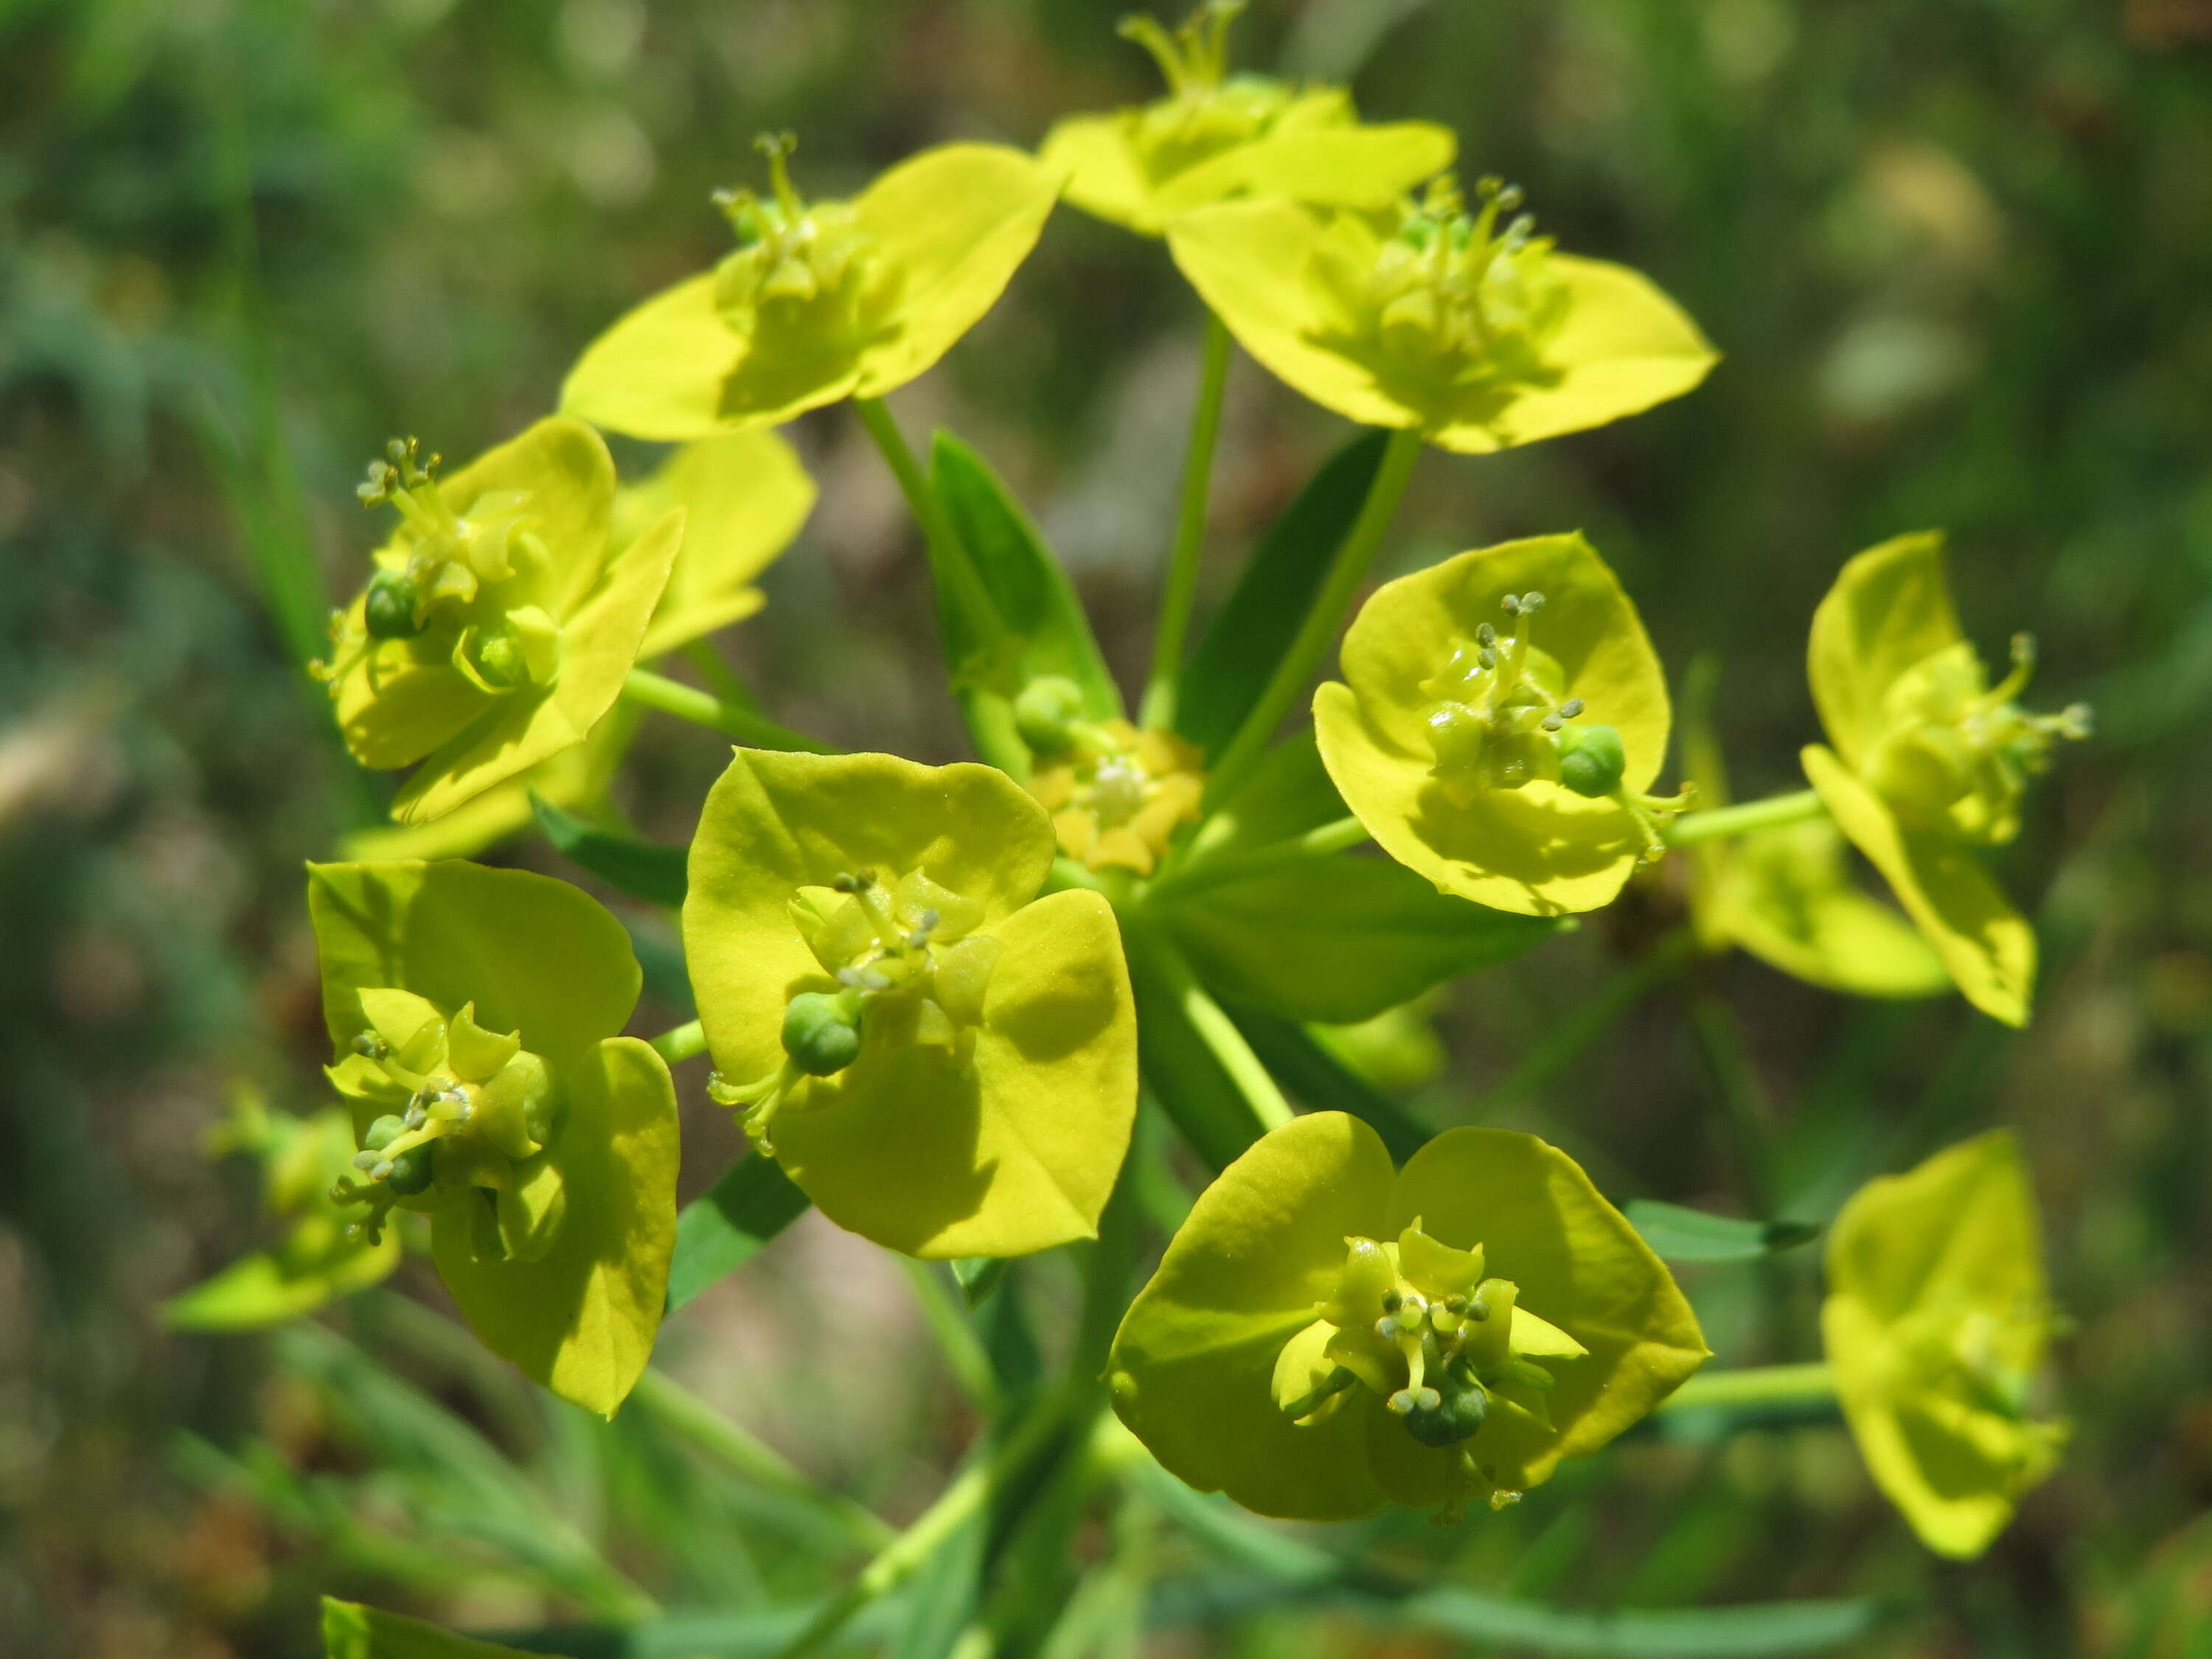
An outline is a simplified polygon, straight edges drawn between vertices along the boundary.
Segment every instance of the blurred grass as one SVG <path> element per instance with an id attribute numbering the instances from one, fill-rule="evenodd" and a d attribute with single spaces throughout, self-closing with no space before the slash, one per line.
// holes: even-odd
<path id="1" fill-rule="evenodd" d="M 833 193 L 921 143 L 969 135 L 1033 143 L 1056 112 L 1150 94 L 1147 67 L 1109 33 L 1120 0 L 568 0 L 532 6 L 482 0 L 11 0 L 0 6 L 0 1653 L 265 1655 L 302 1652 L 317 1590 L 349 1591 L 486 1628 L 664 1607 L 788 1605 L 828 1589 L 845 1559 L 835 1534 L 691 1450 L 648 1413 L 594 1427 L 382 1298 L 268 1342 L 159 1335 L 152 1307 L 248 1242 L 252 1194 L 196 1152 L 234 1073 L 312 1101 L 319 1037 L 297 863 L 328 851 L 363 799 L 295 666 L 373 538 L 350 494 L 360 462 L 396 431 L 466 455 L 543 411 L 571 355 L 621 308 L 722 247 L 708 190 L 745 175 L 755 131 L 798 129 L 801 184 Z M 1848 1006 L 1734 961 L 1650 989 L 1594 1045 L 1533 1081 L 1522 1064 L 1680 915 L 1663 879 L 1582 933 L 1457 989 L 1443 1018 L 1453 1065 L 1414 1104 L 1437 1124 L 1480 1110 L 1566 1145 L 1616 1194 L 1755 1209 L 1690 1012 L 1728 1010 L 1771 1118 L 1776 1212 L 1820 1218 L 1863 1177 L 1988 1121 L 2019 1123 L 2037 1164 L 2060 1297 L 2081 1324 L 2062 1359 L 2076 1446 L 1984 1563 L 1933 1565 L 1872 1493 L 1839 1428 L 1762 1431 L 1710 1448 L 1644 1437 L 1455 1534 L 1398 1516 L 1337 1540 L 1470 1592 L 1672 1605 L 1793 1596 L 1903 1595 L 1927 1610 L 1854 1652 L 2185 1656 L 2212 1613 L 2212 782 L 2202 761 L 2212 678 L 2212 16 L 2202 1 L 1711 0 L 1314 0 L 1258 7 L 1240 30 L 1247 61 L 1351 73 L 1370 113 L 1449 121 L 1472 167 L 1514 177 L 1566 246 L 1645 267 L 1706 325 L 1728 360 L 1697 396 L 1610 430 L 1476 462 L 1425 461 L 1397 539 L 1401 560 L 1579 525 L 1620 568 L 1671 665 L 1711 649 L 1727 665 L 1721 728 L 1741 793 L 1787 786 L 1812 721 L 1798 641 L 1841 558 L 1901 529 L 1948 526 L 1963 611 L 1978 639 L 2039 633 L 2044 702 L 2091 698 L 2103 729 L 2039 793 L 2005 877 L 2041 920 L 2048 969 L 2035 1026 L 2013 1036 L 1956 1005 Z M 900 411 L 957 428 L 1014 485 L 1073 568 L 1126 689 L 1139 677 L 1200 340 L 1198 309 L 1156 246 L 1063 214 L 1003 305 Z M 899 1521 L 926 1504 L 970 1433 L 896 1270 L 810 1224 L 671 1325 L 665 1363 L 829 1485 Z M 769 580 L 773 619 L 727 641 L 770 715 L 840 741 L 947 759 L 960 740 L 934 662 L 926 574 L 888 478 L 842 414 L 799 427 L 825 505 Z M 1224 593 L 1239 552 L 1344 434 L 1240 360 L 1233 370 L 1203 606 Z M 1765 1277 L 1717 1267 L 1690 1276 L 1711 1335 L 1732 1359 L 1803 1357 L 1813 1292 L 1808 1251 Z M 693 732 L 647 724 L 624 805 L 647 834 L 681 839 L 719 751 Z M 1210 1626 L 1206 1650 L 1295 1656 L 1371 1648 L 1373 1626 L 1304 1607 Z M 1184 1532 L 1137 1517 L 1111 1537 L 1079 1531 L 1081 1557 L 1194 1572 L 1211 1559 Z M 733 1144 L 688 1078 L 686 1195 L 713 1179 Z M 1018 1277 L 1056 1346 L 1054 1263 Z M 1110 1572 L 1083 1603 L 1103 1632 L 1128 1621 Z"/>

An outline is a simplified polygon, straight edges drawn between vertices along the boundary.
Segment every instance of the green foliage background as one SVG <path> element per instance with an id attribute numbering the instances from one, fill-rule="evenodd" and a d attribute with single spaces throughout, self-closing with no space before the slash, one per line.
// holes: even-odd
<path id="1" fill-rule="evenodd" d="M 750 173 L 755 131 L 796 128 L 802 185 L 834 194 L 918 145 L 958 136 L 1034 143 L 1054 114 L 1151 95 L 1150 66 L 1113 38 L 1110 0 L 8 0 L 0 20 L 0 1653 L 280 1655 L 311 1651 L 313 1593 L 331 1589 L 483 1629 L 798 1600 L 838 1581 L 848 1540 L 704 1451 L 677 1408 L 634 1409 L 605 1431 L 525 1389 L 451 1328 L 390 1294 L 269 1340 L 165 1336 L 155 1304 L 254 1241 L 251 1182 L 198 1154 L 233 1076 L 257 1077 L 283 1104 L 317 1100 L 315 992 L 298 865 L 378 810 L 291 663 L 319 641 L 322 595 L 256 579 L 305 544 L 334 589 L 355 581 L 373 529 L 350 502 L 358 463 L 396 430 L 466 456 L 544 412 L 573 353 L 616 313 L 726 245 L 707 191 Z M 1476 462 L 1425 460 L 1395 541 L 1402 565 L 1511 536 L 1584 527 L 1634 592 L 1673 674 L 1714 651 L 1739 793 L 1793 786 L 1795 747 L 1814 732 L 1801 658 L 1806 618 L 1845 555 L 1902 529 L 1948 526 L 1962 611 L 1988 653 L 2015 626 L 2042 638 L 2041 702 L 2088 697 L 2101 726 L 2037 797 L 2004 875 L 2040 921 L 2048 968 L 2033 1027 L 2012 1036 L 1959 1004 L 1847 1005 L 1737 958 L 1651 988 L 1597 1044 L 1548 1072 L 1524 1064 L 1676 916 L 1663 881 L 1576 936 L 1462 985 L 1440 1015 L 1450 1064 L 1414 1103 L 1430 1122 L 1500 1121 L 1558 1140 L 1613 1193 L 1822 1219 L 1857 1182 L 1991 1121 L 2021 1126 L 2046 1208 L 2075 1449 L 1984 1563 L 1936 1567 L 1871 1490 L 1839 1426 L 1780 1426 L 1710 1446 L 1645 1438 L 1454 1534 L 1401 1518 L 1360 1533 L 1384 1560 L 1488 1593 L 1648 1606 L 1873 1591 L 1916 1609 L 1855 1652 L 2183 1656 L 2212 1613 L 2212 15 L 2198 0 L 1311 0 L 1260 6 L 1240 31 L 1245 61 L 1354 79 L 1365 112 L 1454 125 L 1468 167 L 1513 177 L 1565 245 L 1646 269 L 1727 353 L 1706 388 L 1635 422 Z M 1201 320 L 1158 246 L 1063 213 L 997 312 L 898 409 L 959 430 L 1018 484 L 1072 566 L 1126 681 L 1140 672 Z M 815 1218 L 671 1323 L 663 1363 L 826 1481 L 901 1519 L 926 1502 L 968 1431 L 903 1279 Z M 778 717 L 833 739 L 941 761 L 962 748 L 935 660 L 926 568 L 890 481 L 844 413 L 799 427 L 824 505 L 731 647 Z M 1211 592 L 1341 430 L 1240 361 L 1218 483 Z M 1812 1251 L 1767 1273 L 1714 1267 L 1688 1282 L 1731 1362 L 1811 1356 Z M 1463 1650 L 1462 1638 L 1298 1611 L 1242 1615 L 1232 1599 L 1172 1650 L 1285 1654 Z M 700 733 L 648 724 L 627 805 L 646 831 L 680 838 L 720 755 Z M 734 1148 L 687 1070 L 687 1197 Z M 1018 1286 L 1050 1344 L 1066 1286 L 1047 1264 Z"/>

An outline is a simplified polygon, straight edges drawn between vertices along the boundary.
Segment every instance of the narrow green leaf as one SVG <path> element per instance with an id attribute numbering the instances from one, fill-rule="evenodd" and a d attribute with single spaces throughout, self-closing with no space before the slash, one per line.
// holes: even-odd
<path id="1" fill-rule="evenodd" d="M 684 1207 L 679 1214 L 668 1286 L 668 1308 L 672 1312 L 745 1261 L 808 1207 L 810 1200 L 769 1157 L 751 1153 L 733 1165 L 709 1191 Z"/>
<path id="2" fill-rule="evenodd" d="M 1869 1633 L 1890 1618 L 1890 1607 L 1874 1599 L 1800 1601 L 1698 1609 L 1607 1612 L 1573 1610 L 1519 1602 L 1454 1588 L 1441 1588 L 1413 1596 L 1389 1607 L 1394 1622 L 1462 1638 L 1559 1656 L 1589 1656 L 1589 1659 L 1760 1659 L 1830 1650 Z"/>
<path id="3" fill-rule="evenodd" d="M 460 1636 L 420 1620 L 325 1596 L 323 1600 L 321 1626 L 325 1659 L 522 1659 L 524 1650 Z"/>
<path id="4" fill-rule="evenodd" d="M 1237 733 L 1292 641 L 1323 581 L 1333 556 L 1359 514 L 1388 442 L 1389 434 L 1380 428 L 1364 431 L 1345 444 L 1322 465 L 1261 539 L 1237 583 L 1208 628 L 1180 677 L 1176 707 L 1178 732 L 1213 756 Z"/>
<path id="5" fill-rule="evenodd" d="M 1657 1255 L 1669 1261 L 1689 1262 L 1721 1262 L 1746 1261 L 1803 1245 L 1819 1235 L 1820 1229 L 1814 1224 L 1785 1221 L 1763 1222 L 1719 1216 L 1686 1207 L 1650 1200 L 1632 1200 L 1622 1206 L 1628 1219 Z"/>
<path id="6" fill-rule="evenodd" d="M 939 431 L 933 441 L 929 482 L 1015 641 L 1012 660 L 994 666 L 1003 671 L 1000 685 L 958 687 L 963 710 L 983 753 L 1025 752 L 1013 730 L 1011 692 L 1032 678 L 1064 676 L 1081 688 L 1090 719 L 1109 720 L 1122 714 L 1121 702 L 1074 589 L 1033 524 L 994 471 L 972 448 L 949 433 Z M 967 662 L 981 650 L 988 634 L 962 612 L 955 592 L 941 580 L 938 586 L 939 611 L 948 662 Z"/>
<path id="7" fill-rule="evenodd" d="M 1224 1001 L 1223 1006 L 1252 1048 L 1288 1091 L 1316 1109 L 1346 1111 L 1367 1121 L 1381 1136 L 1394 1159 L 1401 1164 L 1430 1139 L 1433 1133 L 1404 1108 L 1329 1054 L 1297 1022 L 1258 1009 Z"/>
<path id="8" fill-rule="evenodd" d="M 687 889 L 688 848 L 660 845 L 608 831 L 551 804 L 533 790 L 529 798 L 538 824 L 555 848 L 578 865 L 623 892 L 653 903 L 672 907 L 682 905 Z"/>
<path id="9" fill-rule="evenodd" d="M 1207 1166 L 1218 1174 L 1261 1136 L 1265 1127 L 1237 1085 L 1189 1020 L 1152 951 L 1143 947 L 1143 933 L 1125 929 L 1125 943 L 1130 945 L 1128 964 L 1137 1005 L 1140 1073 L 1145 1083 L 1180 1133 Z"/>
<path id="10" fill-rule="evenodd" d="M 956 1261 L 951 1264 L 968 1306 L 971 1309 L 979 1307 L 991 1297 L 1004 1280 L 1009 1263 L 1005 1258 L 979 1257 Z"/>

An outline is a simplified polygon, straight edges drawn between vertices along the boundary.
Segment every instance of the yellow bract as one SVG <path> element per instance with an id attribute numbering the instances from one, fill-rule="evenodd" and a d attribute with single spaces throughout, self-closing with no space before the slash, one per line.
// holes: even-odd
<path id="1" fill-rule="evenodd" d="M 1828 1293 L 1821 1323 L 1844 1413 L 1876 1481 L 1932 1550 L 1961 1559 L 1980 1554 L 2009 1521 L 2021 1494 L 2051 1473 L 2068 1434 L 2064 1423 L 2029 1418 L 2028 1395 L 2045 1359 L 2053 1318 L 2044 1275 L 2040 1234 L 2032 1192 L 2014 1137 L 2000 1130 L 1945 1151 L 1905 1174 L 1875 1180 L 1853 1197 L 1837 1218 L 1827 1246 Z"/>
<path id="2" fill-rule="evenodd" d="M 562 412 L 633 436 L 681 441 L 787 422 L 803 410 L 849 397 L 878 398 L 926 372 L 993 306 L 1034 245 L 1059 193 L 1059 173 L 1017 149 L 963 143 L 928 150 L 889 170 L 849 203 L 801 203 L 783 176 L 777 150 L 778 194 L 773 202 L 732 198 L 742 245 L 720 268 L 687 279 L 630 312 L 585 350 L 562 388 Z"/>
<path id="3" fill-rule="evenodd" d="M 1322 758 L 1345 802 L 1387 853 L 1449 893 L 1523 915 L 1591 911 L 1612 901 L 1650 848 L 1634 800 L 1655 781 L 1666 750 L 1670 712 L 1661 669 L 1634 609 L 1610 571 L 1579 534 L 1538 538 L 1467 552 L 1377 589 L 1347 631 L 1340 657 L 1346 684 L 1324 683 L 1314 701 L 1315 727 Z M 1582 795 L 1561 782 L 1555 733 L 1599 724 L 1617 732 L 1624 760 L 1617 797 Z M 1541 605 L 1524 612 L 1504 608 L 1534 592 Z M 1483 651 L 1498 656 L 1496 668 L 1480 667 Z"/>
<path id="4" fill-rule="evenodd" d="M 1316 210 L 1273 198 L 1231 203 L 1179 216 L 1167 229 L 1173 257 L 1210 307 L 1251 355 L 1307 398 L 1363 424 L 1418 430 L 1445 449 L 1480 453 L 1603 424 L 1684 393 L 1704 380 L 1717 356 L 1688 318 L 1644 276 L 1620 266 L 1560 254 L 1495 218 L 1510 193 L 1495 191 L 1471 222 L 1448 192 L 1405 210 L 1397 229 L 1378 229 L 1372 216 L 1350 210 Z"/>

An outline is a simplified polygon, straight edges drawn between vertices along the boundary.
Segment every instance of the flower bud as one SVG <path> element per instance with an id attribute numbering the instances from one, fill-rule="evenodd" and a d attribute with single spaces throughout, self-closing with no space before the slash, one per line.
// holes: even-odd
<path id="1" fill-rule="evenodd" d="M 1084 717 L 1085 712 L 1082 690 L 1071 679 L 1059 676 L 1048 676 L 1030 680 L 1015 698 L 1014 716 L 1018 733 L 1031 750 L 1042 754 L 1058 754 L 1067 748 L 1073 739 L 1069 726 Z"/>
<path id="2" fill-rule="evenodd" d="M 429 1188 L 433 1175 L 434 1144 L 425 1144 L 402 1153 L 392 1160 L 386 1181 L 393 1193 L 404 1196 L 417 1196 Z"/>
<path id="3" fill-rule="evenodd" d="M 1620 787 L 1627 760 L 1618 731 L 1607 725 L 1565 727 L 1557 735 L 1560 782 L 1576 793 L 1597 799 L 1609 795 Z"/>
<path id="4" fill-rule="evenodd" d="M 782 1029 L 782 1042 L 787 1054 L 799 1069 L 812 1076 L 830 1076 L 849 1066 L 860 1053 L 861 1040 L 857 1018 L 842 996 L 821 993 L 802 993 L 793 997 L 787 1007 Z"/>

